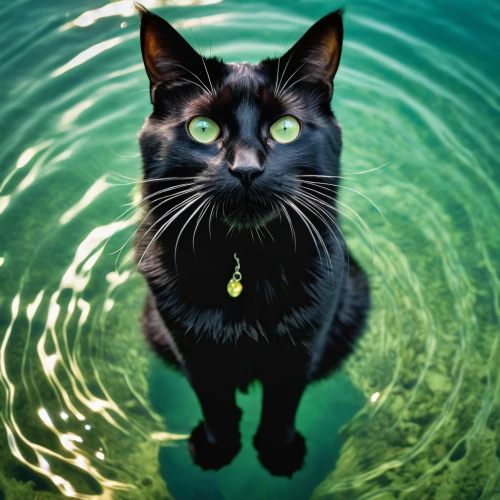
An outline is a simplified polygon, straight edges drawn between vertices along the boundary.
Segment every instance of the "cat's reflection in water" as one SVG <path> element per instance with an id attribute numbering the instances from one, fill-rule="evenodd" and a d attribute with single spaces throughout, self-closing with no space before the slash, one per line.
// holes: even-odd
<path id="1" fill-rule="evenodd" d="M 142 322 L 147 340 L 166 361 L 185 373 L 201 404 L 204 420 L 193 430 L 189 443 L 193 460 L 204 469 L 218 469 L 230 463 L 240 449 L 240 411 L 235 402 L 236 390 L 245 390 L 252 380 L 260 380 L 263 388 L 262 417 L 253 441 L 260 461 L 272 474 L 290 476 L 303 466 L 306 447 L 304 438 L 295 428 L 295 415 L 306 385 L 331 373 L 350 352 L 364 325 L 369 305 L 368 280 L 348 252 L 337 220 L 336 191 L 340 170 L 341 133 L 330 106 L 334 77 L 340 60 L 343 32 L 341 11 L 332 12 L 313 25 L 293 47 L 279 59 L 267 59 L 258 64 L 226 64 L 215 58 L 203 58 L 165 21 L 140 7 L 142 52 L 151 87 L 153 109 L 140 134 L 145 181 L 141 184 L 145 213 L 135 241 L 136 261 L 150 288 Z"/>

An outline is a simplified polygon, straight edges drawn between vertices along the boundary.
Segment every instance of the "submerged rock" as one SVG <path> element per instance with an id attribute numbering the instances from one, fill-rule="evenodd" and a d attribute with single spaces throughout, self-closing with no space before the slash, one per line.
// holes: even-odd
<path id="1" fill-rule="evenodd" d="M 447 376 L 438 372 L 430 371 L 425 374 L 425 379 L 428 385 L 432 392 L 437 393 L 447 393 L 451 391 L 452 385 L 450 378 Z"/>
<path id="2" fill-rule="evenodd" d="M 401 289 L 393 292 L 399 299 L 395 312 L 385 310 L 376 294 L 369 328 L 353 357 L 344 365 L 348 375 L 366 396 L 366 406 L 343 430 L 344 444 L 335 468 L 316 489 L 312 498 L 316 500 L 392 499 L 419 500 L 426 497 L 447 500 L 478 498 L 500 498 L 500 402 L 498 398 L 498 387 L 500 383 L 500 343 L 497 329 L 488 312 L 468 323 L 470 317 L 457 318 L 449 312 L 450 302 L 437 302 L 442 322 L 446 324 L 446 331 L 437 325 L 431 326 L 427 317 L 412 305 L 417 299 L 408 300 L 403 297 L 406 292 Z M 473 300 L 463 306 L 471 315 Z M 374 399 L 375 390 L 382 394 Z"/>

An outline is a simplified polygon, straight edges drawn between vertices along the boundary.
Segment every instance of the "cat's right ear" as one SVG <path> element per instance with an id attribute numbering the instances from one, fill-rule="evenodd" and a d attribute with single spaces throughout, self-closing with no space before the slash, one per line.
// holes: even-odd
<path id="1" fill-rule="evenodd" d="M 159 84 L 173 82 L 180 79 L 192 79 L 192 75 L 203 71 L 202 58 L 180 34 L 165 20 L 149 11 L 136 1 L 134 5 L 141 18 L 140 37 L 142 54 L 146 72 L 150 82 L 150 90 L 151 102 L 154 103 L 154 95 L 156 88 Z"/>
<path id="2" fill-rule="evenodd" d="M 301 81 L 326 84 L 329 89 L 330 99 L 333 91 L 333 81 L 338 68 L 341 56 L 343 39 L 343 15 L 344 9 L 340 8 L 323 17 L 312 26 L 306 32 L 295 44 L 292 48 L 277 60 L 277 75 L 280 67 L 281 60 L 281 75 L 278 81 L 282 84 L 278 93 L 282 93 L 296 82 Z"/>

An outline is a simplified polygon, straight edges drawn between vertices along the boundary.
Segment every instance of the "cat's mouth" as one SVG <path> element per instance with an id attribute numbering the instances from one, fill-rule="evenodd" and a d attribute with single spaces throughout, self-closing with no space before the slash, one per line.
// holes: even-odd
<path id="1" fill-rule="evenodd" d="M 250 229 L 264 226 L 279 215 L 274 210 L 270 205 L 266 206 L 253 200 L 251 200 L 246 197 L 238 202 L 225 208 L 223 214 L 223 220 L 230 228 L 243 229 Z"/>

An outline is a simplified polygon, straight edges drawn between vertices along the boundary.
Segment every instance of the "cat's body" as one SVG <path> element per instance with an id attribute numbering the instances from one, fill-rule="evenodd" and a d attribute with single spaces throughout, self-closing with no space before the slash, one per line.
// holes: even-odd
<path id="1" fill-rule="evenodd" d="M 166 22 L 141 8 L 141 37 L 144 60 L 150 81 L 154 112 L 146 122 L 140 137 L 144 166 L 143 199 L 147 212 L 136 239 L 136 260 L 151 289 L 142 320 L 146 338 L 166 361 L 185 372 L 200 401 L 205 419 L 192 433 L 190 444 L 194 460 L 204 468 L 218 468 L 230 461 L 239 449 L 239 411 L 235 404 L 235 390 L 245 390 L 253 379 L 263 384 L 264 396 L 261 423 L 254 442 L 262 462 L 272 473 L 289 475 L 301 466 L 305 450 L 304 440 L 294 429 L 295 412 L 307 384 L 332 372 L 351 350 L 364 325 L 369 305 L 369 289 L 364 275 L 349 255 L 336 220 L 335 199 L 341 144 L 340 129 L 330 109 L 333 78 L 340 58 L 342 24 L 340 11 L 321 19 L 282 59 L 281 71 L 277 60 L 266 60 L 255 66 L 247 64 L 225 64 L 215 59 L 202 59 Z M 284 115 L 300 122 L 300 135 L 284 144 L 270 136 L 269 127 Z M 220 133 L 213 141 L 202 143 L 190 136 L 193 116 L 215 121 Z M 236 269 L 235 253 L 239 260 L 243 292 L 236 298 L 229 295 L 226 287 Z M 328 186 L 306 184 L 308 180 L 324 181 Z M 326 59 L 321 67 L 313 56 Z M 315 42 L 321 55 L 311 52 Z"/>

